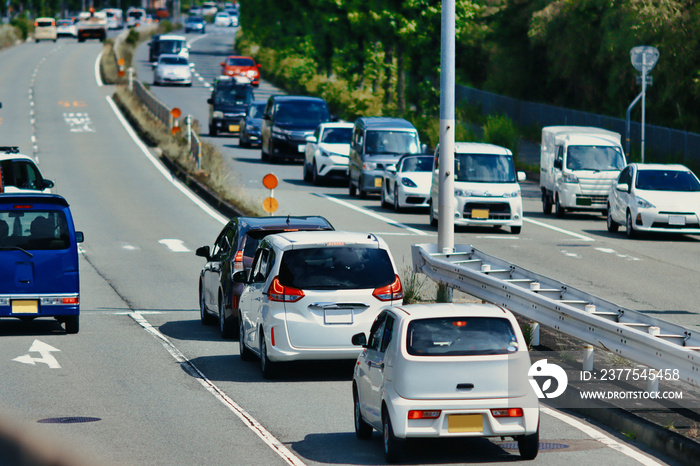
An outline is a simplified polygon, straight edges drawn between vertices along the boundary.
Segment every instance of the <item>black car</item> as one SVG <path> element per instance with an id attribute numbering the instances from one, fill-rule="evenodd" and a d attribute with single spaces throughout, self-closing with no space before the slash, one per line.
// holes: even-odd
<path id="1" fill-rule="evenodd" d="M 206 21 L 200 16 L 189 16 L 184 22 L 184 33 L 193 32 L 199 32 L 203 34 L 206 32 Z"/>
<path id="2" fill-rule="evenodd" d="M 309 231 L 334 230 L 333 226 L 323 216 L 273 216 L 271 217 L 238 217 L 231 220 L 221 231 L 212 247 L 204 246 L 196 249 L 196 255 L 206 258 L 207 262 L 200 273 L 199 288 L 200 318 L 203 324 L 213 324 L 218 316 L 221 335 L 225 338 L 235 337 L 238 332 L 238 311 L 239 299 L 244 287 L 244 283 L 234 283 L 232 277 L 235 272 L 246 270 L 251 266 L 257 247 L 261 239 L 268 235 L 288 231 Z"/>
<path id="3" fill-rule="evenodd" d="M 149 62 L 153 63 L 157 60 L 160 54 L 158 47 L 158 41 L 161 34 L 154 34 L 148 44 L 149 46 Z"/>
<path id="4" fill-rule="evenodd" d="M 239 145 L 241 147 L 248 147 L 261 144 L 261 133 L 262 119 L 267 101 L 259 100 L 255 100 L 249 106 L 246 115 L 240 122 Z"/>
<path id="5" fill-rule="evenodd" d="M 321 98 L 315 97 L 280 95 L 274 95 L 269 98 L 263 115 L 261 153 L 261 160 L 287 158 L 300 159 L 304 158 L 307 137 L 312 135 L 318 125 L 323 122 L 337 120 L 332 118 L 325 100 Z"/>
<path id="6" fill-rule="evenodd" d="M 241 119 L 246 116 L 249 104 L 254 100 L 254 92 L 251 84 L 235 77 L 220 77 L 215 83 L 212 93 L 207 102 L 209 103 L 209 132 L 210 136 L 216 136 L 220 133 L 238 134 L 239 132 Z"/>

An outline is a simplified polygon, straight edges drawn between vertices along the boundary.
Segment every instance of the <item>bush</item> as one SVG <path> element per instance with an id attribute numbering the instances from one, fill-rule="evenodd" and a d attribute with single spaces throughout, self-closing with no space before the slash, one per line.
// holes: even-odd
<path id="1" fill-rule="evenodd" d="M 484 125 L 484 142 L 494 144 L 505 147 L 511 150 L 515 156 L 518 150 L 520 135 L 513 121 L 506 116 L 502 115 L 493 114 L 488 116 Z"/>
<path id="2" fill-rule="evenodd" d="M 22 15 L 12 19 L 9 23 L 13 26 L 18 30 L 22 39 L 25 40 L 29 37 L 30 32 L 33 31 L 33 24 L 31 20 L 29 20 L 26 16 Z"/>
<path id="3" fill-rule="evenodd" d="M 127 36 L 124 41 L 128 44 L 135 47 L 138 43 L 140 38 L 140 35 L 138 31 L 137 32 L 135 28 L 131 28 Z"/>
<path id="4" fill-rule="evenodd" d="M 19 30 L 15 27 L 11 25 L 0 25 L 0 49 L 13 45 L 16 41 L 20 39 L 20 34 Z"/>

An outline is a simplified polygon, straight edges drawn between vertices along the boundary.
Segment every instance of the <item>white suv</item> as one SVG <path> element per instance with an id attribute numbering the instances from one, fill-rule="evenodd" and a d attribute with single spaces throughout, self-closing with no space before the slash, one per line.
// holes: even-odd
<path id="1" fill-rule="evenodd" d="M 261 241 L 249 271 L 237 272 L 233 277 L 234 282 L 242 282 L 246 284 L 239 301 L 240 351 L 242 359 L 250 359 L 253 354 L 260 356 L 262 373 L 265 378 L 273 378 L 280 362 L 298 360 L 356 359 L 361 349 L 351 344 L 351 336 L 359 332 L 368 332 L 372 323 L 383 306 L 401 304 L 403 296 L 402 286 L 392 257 L 385 241 L 371 233 L 331 231 L 281 233 L 268 236 Z"/>

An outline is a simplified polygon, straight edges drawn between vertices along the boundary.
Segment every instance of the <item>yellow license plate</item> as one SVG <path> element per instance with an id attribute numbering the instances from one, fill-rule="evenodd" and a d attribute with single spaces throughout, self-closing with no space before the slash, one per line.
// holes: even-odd
<path id="1" fill-rule="evenodd" d="M 472 218 L 484 219 L 488 219 L 489 217 L 489 210 L 487 209 L 473 209 L 472 212 Z"/>
<path id="2" fill-rule="evenodd" d="M 481 414 L 457 414 L 448 416 L 448 431 L 452 433 L 477 432 L 483 432 L 483 419 Z"/>
<path id="3" fill-rule="evenodd" d="M 375 176 L 374 182 L 374 186 L 377 187 L 381 187 L 382 185 L 382 178 L 376 177 Z"/>
<path id="4" fill-rule="evenodd" d="M 38 314 L 38 301 L 34 300 L 12 300 L 12 314 Z"/>
<path id="5" fill-rule="evenodd" d="M 229 132 L 238 132 L 240 130 L 240 126 L 238 125 L 229 125 Z"/>

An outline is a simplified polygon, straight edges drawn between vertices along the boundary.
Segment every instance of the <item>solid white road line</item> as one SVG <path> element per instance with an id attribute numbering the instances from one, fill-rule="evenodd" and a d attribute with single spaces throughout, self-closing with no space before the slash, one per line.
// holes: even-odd
<path id="1" fill-rule="evenodd" d="M 582 422 L 566 414 L 551 408 L 541 407 L 541 412 L 558 419 L 581 431 L 593 439 L 625 455 L 642 464 L 649 466 L 659 466 L 663 464 L 644 454 L 635 450 L 628 446 L 619 442 L 610 436 L 597 429 Z"/>
<path id="2" fill-rule="evenodd" d="M 573 236 L 580 239 L 584 241 L 594 242 L 594 239 L 577 233 L 566 230 L 541 222 L 528 218 L 524 217 L 523 221 L 537 225 L 546 228 L 568 235 Z"/>

